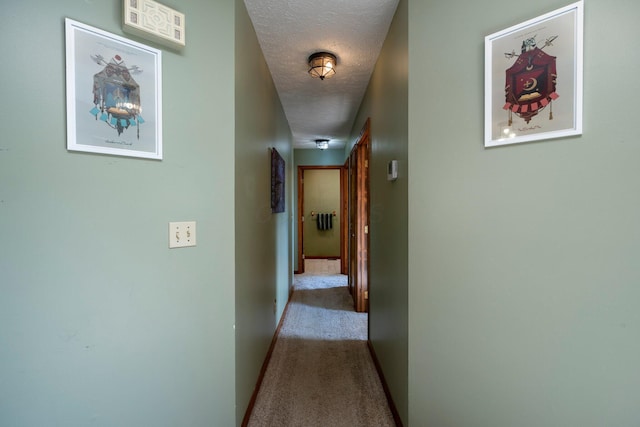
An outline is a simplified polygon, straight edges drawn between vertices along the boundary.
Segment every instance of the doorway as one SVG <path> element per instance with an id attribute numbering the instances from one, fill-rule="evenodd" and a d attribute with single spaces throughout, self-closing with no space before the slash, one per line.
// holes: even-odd
<path id="1" fill-rule="evenodd" d="M 347 203 L 344 182 L 346 174 L 343 166 L 298 166 L 298 262 L 296 273 L 305 273 L 305 263 L 311 263 L 315 260 L 329 264 L 330 272 L 346 274 L 346 246 L 344 242 L 346 237 L 347 223 L 345 214 Z"/>
<path id="2" fill-rule="evenodd" d="M 348 282 L 349 289 L 354 299 L 354 307 L 357 312 L 368 312 L 369 303 L 369 226 L 370 208 L 369 185 L 369 162 L 371 145 L 370 140 L 370 120 L 367 119 L 356 144 L 353 148 L 348 159 L 349 217 L 348 237 L 349 257 Z"/>
<path id="3" fill-rule="evenodd" d="M 339 171 L 340 181 L 339 187 L 340 195 L 339 207 L 335 211 L 333 228 L 339 228 L 339 249 L 340 273 L 348 276 L 348 289 L 353 298 L 355 312 L 368 312 L 369 304 L 369 226 L 370 209 L 369 182 L 369 163 L 371 146 L 370 139 L 370 121 L 368 118 L 344 166 L 298 166 L 298 181 L 297 256 L 298 260 L 296 274 L 305 273 L 305 260 L 311 260 L 315 258 L 327 259 L 327 254 L 308 253 L 305 246 L 305 237 L 314 227 L 318 228 L 318 213 L 334 215 L 334 208 L 330 206 L 317 209 L 306 200 L 305 189 L 308 183 L 304 176 L 307 171 L 328 170 Z M 335 255 L 328 258 L 339 258 Z"/>

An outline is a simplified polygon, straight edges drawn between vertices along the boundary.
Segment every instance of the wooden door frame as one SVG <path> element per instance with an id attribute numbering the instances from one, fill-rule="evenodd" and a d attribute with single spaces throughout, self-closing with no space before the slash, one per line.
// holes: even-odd
<path id="1" fill-rule="evenodd" d="M 370 213 L 369 162 L 371 155 L 370 126 L 370 119 L 367 119 L 355 144 L 349 156 L 349 164 L 353 166 L 353 158 L 355 158 L 355 206 L 349 206 L 349 209 L 354 209 L 354 216 L 355 222 L 353 231 L 348 231 L 354 235 L 349 235 L 349 244 L 355 244 L 354 250 L 349 249 L 350 256 L 356 255 L 356 260 L 349 260 L 349 288 L 354 299 L 354 307 L 357 312 L 368 312 L 369 290 L 369 255 L 370 243 L 369 235 Z M 348 220 L 352 222 L 351 211 Z M 353 175 L 351 169 L 348 174 Z M 350 203 L 353 198 L 349 196 Z M 350 183 L 348 188 L 352 188 Z"/>
<path id="2" fill-rule="evenodd" d="M 343 197 L 342 210 L 342 216 L 343 220 L 341 223 L 341 274 L 348 275 L 349 263 L 348 265 L 349 249 L 349 224 L 350 220 L 349 213 L 349 156 L 343 165 L 341 175 L 341 189 Z"/>
<path id="3" fill-rule="evenodd" d="M 344 166 L 336 165 L 321 166 L 313 165 L 308 166 L 299 164 L 297 178 L 297 219 L 298 229 L 297 238 L 298 246 L 297 244 L 298 264 L 295 274 L 299 274 L 304 273 L 304 255 L 303 251 L 304 239 L 304 183 L 303 179 L 305 170 L 340 170 L 340 212 L 345 212 L 347 203 L 343 180 L 345 179 Z M 347 229 L 346 225 L 345 216 L 341 217 L 340 238 L 340 254 L 341 272 L 346 271 L 347 267 L 346 265 L 345 238 Z"/>

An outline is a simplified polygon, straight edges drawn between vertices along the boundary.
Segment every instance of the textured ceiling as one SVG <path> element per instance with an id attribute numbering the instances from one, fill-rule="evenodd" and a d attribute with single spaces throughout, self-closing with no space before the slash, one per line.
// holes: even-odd
<path id="1" fill-rule="evenodd" d="M 314 139 L 330 139 L 330 148 L 339 148 L 345 146 L 378 56 L 399 0 L 244 0 L 252 21 L 291 129 L 295 148 L 315 148 Z M 323 81 L 309 76 L 307 59 L 313 52 L 324 51 L 334 54 L 337 58 L 336 75 Z"/>

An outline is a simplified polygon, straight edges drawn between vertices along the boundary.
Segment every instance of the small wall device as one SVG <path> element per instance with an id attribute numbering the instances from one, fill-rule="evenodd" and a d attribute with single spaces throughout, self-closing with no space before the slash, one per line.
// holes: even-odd
<path id="1" fill-rule="evenodd" d="M 387 172 L 387 180 L 390 181 L 394 181 L 396 180 L 398 176 L 397 165 L 397 160 L 392 160 L 388 163 Z"/>
<path id="2" fill-rule="evenodd" d="M 185 47 L 185 15 L 153 0 L 123 0 L 124 4 L 123 10 L 124 14 L 123 25 L 124 31 L 167 46 L 171 48 L 180 48 Z"/>

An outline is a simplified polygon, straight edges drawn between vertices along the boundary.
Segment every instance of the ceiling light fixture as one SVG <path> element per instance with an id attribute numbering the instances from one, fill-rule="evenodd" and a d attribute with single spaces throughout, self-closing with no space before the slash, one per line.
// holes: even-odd
<path id="1" fill-rule="evenodd" d="M 310 67 L 308 71 L 312 77 L 318 77 L 322 80 L 332 77 L 335 73 L 335 67 L 337 62 L 336 57 L 332 54 L 325 52 L 317 52 L 308 57 L 308 62 Z"/>
<path id="2" fill-rule="evenodd" d="M 315 140 L 316 146 L 317 148 L 323 150 L 327 149 L 329 146 L 329 140 L 327 139 L 317 139 Z"/>

